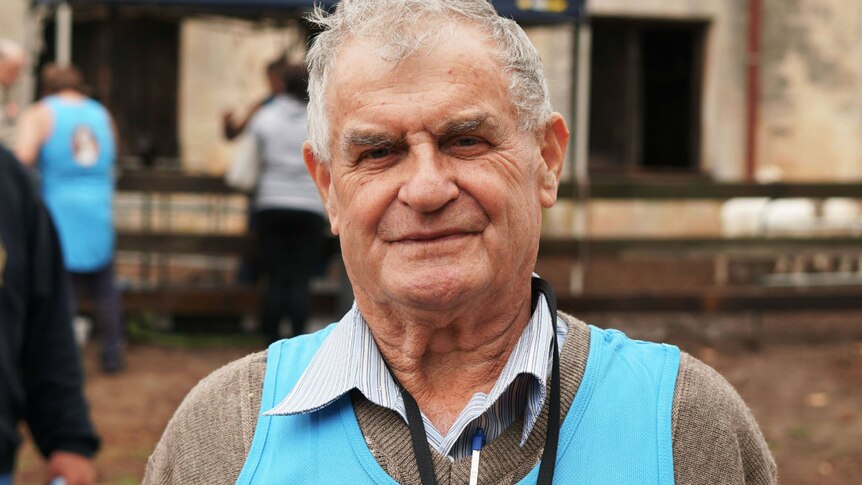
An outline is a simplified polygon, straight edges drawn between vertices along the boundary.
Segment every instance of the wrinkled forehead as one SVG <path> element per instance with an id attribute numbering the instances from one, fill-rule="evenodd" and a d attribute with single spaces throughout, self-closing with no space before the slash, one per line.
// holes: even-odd
<path id="1" fill-rule="evenodd" d="M 419 75 L 432 57 L 436 61 L 445 56 L 454 64 L 465 59 L 487 67 L 490 62 L 495 76 L 508 83 L 496 46 L 491 37 L 477 26 L 449 20 L 445 20 L 431 29 L 427 23 L 411 32 L 402 32 L 394 36 L 355 35 L 345 40 L 336 53 L 329 73 L 324 95 L 328 108 L 347 91 L 362 89 L 361 84 L 363 80 L 388 77 L 397 71 L 411 75 Z M 393 84 L 401 81 L 403 89 L 410 90 L 410 79 L 406 77 L 402 79 L 392 79 Z"/>

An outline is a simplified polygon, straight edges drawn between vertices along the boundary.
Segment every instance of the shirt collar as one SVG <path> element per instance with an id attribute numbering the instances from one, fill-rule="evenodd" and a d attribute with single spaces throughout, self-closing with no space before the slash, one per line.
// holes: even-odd
<path id="1" fill-rule="evenodd" d="M 488 394 L 476 393 L 458 417 L 449 432 L 443 437 L 423 415 L 430 444 L 442 454 L 450 454 L 454 447 L 463 448 L 469 453 L 469 436 L 481 424 L 490 440 L 498 436 L 523 412 L 524 420 L 522 443 L 526 441 L 540 413 L 547 389 L 546 382 L 550 373 L 552 345 L 551 320 L 545 297 L 541 295 L 531 318 L 509 357 L 499 378 Z M 354 305 L 326 338 L 291 392 L 276 406 L 264 414 L 268 416 L 301 414 L 313 412 L 327 406 L 355 388 L 372 403 L 396 411 L 406 422 L 406 413 L 400 391 L 385 362 L 358 307 Z M 568 330 L 568 326 L 559 319 L 560 324 L 557 329 L 559 348 Z"/>
<path id="2" fill-rule="evenodd" d="M 325 407 L 353 389 L 357 389 L 368 399 L 378 405 L 392 409 L 403 408 L 397 387 L 371 335 L 370 330 L 355 303 L 349 312 L 339 321 L 331 332 L 324 340 L 291 392 L 276 406 L 264 415 L 287 415 L 309 413 Z"/>

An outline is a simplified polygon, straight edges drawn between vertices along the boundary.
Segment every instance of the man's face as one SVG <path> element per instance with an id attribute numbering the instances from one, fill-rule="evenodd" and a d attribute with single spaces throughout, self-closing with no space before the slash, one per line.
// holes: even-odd
<path id="1" fill-rule="evenodd" d="M 340 235 L 343 257 L 360 305 L 366 302 L 385 307 L 399 304 L 418 309 L 439 311 L 503 297 L 516 280 L 527 283 L 535 262 L 541 222 L 541 208 L 553 205 L 567 134 L 564 122 L 555 114 L 548 135 L 520 132 L 503 73 L 488 40 L 472 31 L 463 29 L 430 51 L 419 51 L 396 65 L 379 60 L 372 49 L 360 44 L 347 45 L 339 54 L 327 93 L 332 158 L 328 166 L 317 163 L 306 144 L 305 158 L 325 201 L 334 232 Z"/>
<path id="2" fill-rule="evenodd" d="M 8 58 L 0 61 L 0 85 L 6 88 L 11 87 L 17 80 L 20 75 L 24 60 L 16 58 Z"/>

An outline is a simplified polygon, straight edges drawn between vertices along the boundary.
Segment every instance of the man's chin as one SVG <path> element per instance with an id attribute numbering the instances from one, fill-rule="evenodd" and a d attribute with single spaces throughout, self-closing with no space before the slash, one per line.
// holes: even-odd
<path id="1" fill-rule="evenodd" d="M 463 305 L 475 297 L 478 288 L 482 286 L 477 275 L 462 271 L 447 271 L 441 267 L 429 271 L 421 272 L 403 272 L 398 279 L 400 283 L 392 290 L 399 294 L 399 299 L 405 304 L 419 310 L 436 311 L 443 311 L 453 309 Z"/>

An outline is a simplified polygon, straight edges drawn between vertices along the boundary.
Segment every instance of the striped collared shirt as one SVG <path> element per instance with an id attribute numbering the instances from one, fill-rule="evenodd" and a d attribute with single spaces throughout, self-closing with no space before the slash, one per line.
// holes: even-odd
<path id="1" fill-rule="evenodd" d="M 540 296 L 534 312 L 512 352 L 499 378 L 488 394 L 476 393 L 461 412 L 449 431 L 443 436 L 422 413 L 429 444 L 440 453 L 455 458 L 467 457 L 471 452 L 471 437 L 480 426 L 490 442 L 522 414 L 524 418 L 521 445 L 525 442 L 540 413 L 547 389 L 546 382 L 551 370 L 552 339 L 550 315 L 544 296 Z M 313 412 L 330 404 L 353 389 L 357 389 L 372 403 L 395 411 L 406 421 L 406 412 L 399 388 L 389 371 L 366 322 L 355 305 L 341 320 L 326 338 L 292 391 L 265 415 L 289 415 Z M 560 349 L 568 331 L 567 325 L 558 318 L 557 335 Z"/>

